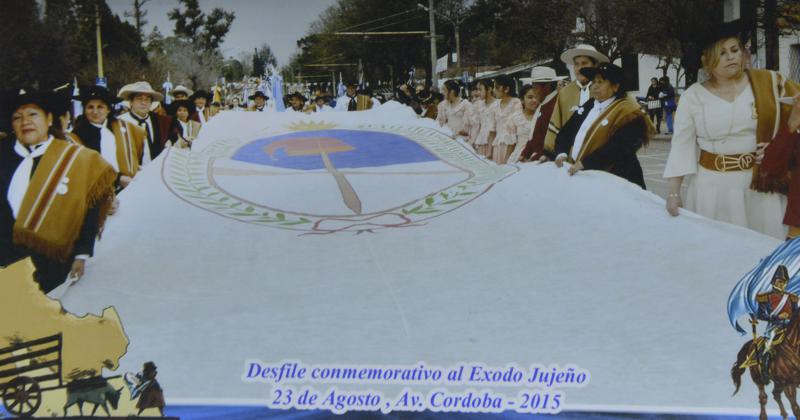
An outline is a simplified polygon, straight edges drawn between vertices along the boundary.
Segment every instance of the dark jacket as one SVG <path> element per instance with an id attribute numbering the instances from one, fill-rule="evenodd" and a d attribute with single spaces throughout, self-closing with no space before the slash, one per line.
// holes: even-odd
<path id="1" fill-rule="evenodd" d="M 647 123 L 642 116 L 615 130 L 607 143 L 581 160 L 585 170 L 602 170 L 623 178 L 646 189 L 642 169 L 637 157 L 636 153 L 647 140 Z M 562 128 L 556 139 L 555 156 L 564 153 L 569 155 L 580 127 L 594 105 L 594 99 L 590 99 L 583 106 L 584 110 L 582 114 L 575 112 Z"/>

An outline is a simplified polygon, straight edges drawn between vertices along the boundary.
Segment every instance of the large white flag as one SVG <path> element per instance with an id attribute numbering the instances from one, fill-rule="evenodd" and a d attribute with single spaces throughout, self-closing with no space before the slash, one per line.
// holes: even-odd
<path id="1" fill-rule="evenodd" d="M 159 364 L 159 380 L 170 401 L 264 401 L 272 397 L 263 386 L 242 381 L 247 360 L 277 361 L 289 359 L 315 364 L 426 365 L 448 366 L 461 362 L 478 362 L 493 366 L 575 365 L 592 373 L 588 386 L 570 390 L 565 408 L 654 411 L 751 409 L 756 400 L 752 384 L 733 398 L 729 370 L 743 341 L 729 326 L 725 309 L 728 295 L 736 281 L 780 242 L 763 235 L 689 214 L 670 218 L 660 198 L 604 171 L 583 171 L 572 177 L 552 164 L 497 165 L 480 157 L 431 120 L 418 119 L 410 109 L 391 102 L 372 111 L 320 114 L 223 112 L 209 122 L 190 151 L 171 148 L 146 167 L 121 195 L 120 212 L 110 218 L 85 275 L 62 299 L 66 309 L 78 313 L 98 313 L 111 304 L 117 309 L 131 343 L 122 368 L 137 372 L 144 360 Z M 370 385 L 387 393 L 399 391 L 400 385 Z"/>

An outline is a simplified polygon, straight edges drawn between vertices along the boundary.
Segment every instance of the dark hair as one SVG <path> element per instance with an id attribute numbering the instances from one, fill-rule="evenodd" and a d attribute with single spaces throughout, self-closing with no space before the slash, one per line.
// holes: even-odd
<path id="1" fill-rule="evenodd" d="M 481 79 L 476 82 L 476 89 L 478 85 L 483 85 L 485 89 L 490 91 L 492 89 L 492 85 L 491 80 L 487 79 Z"/>
<path id="2" fill-rule="evenodd" d="M 526 84 L 521 87 L 519 96 L 521 100 L 523 100 L 523 101 L 522 105 L 524 109 L 524 101 L 523 99 L 525 95 L 534 88 L 532 84 Z"/>
<path id="3" fill-rule="evenodd" d="M 494 79 L 495 85 L 506 87 L 509 89 L 509 95 L 513 97 L 516 96 L 516 84 L 514 80 L 511 76 L 505 75 L 501 75 Z"/>
<path id="4" fill-rule="evenodd" d="M 659 79 L 660 82 L 664 82 L 668 84 L 670 83 L 670 80 L 668 76 L 664 76 Z"/>
<path id="5" fill-rule="evenodd" d="M 454 91 L 456 92 L 458 97 L 462 96 L 461 95 L 461 88 L 460 84 L 456 81 L 451 79 L 444 82 L 444 86 L 448 91 L 448 96 L 450 91 Z"/>

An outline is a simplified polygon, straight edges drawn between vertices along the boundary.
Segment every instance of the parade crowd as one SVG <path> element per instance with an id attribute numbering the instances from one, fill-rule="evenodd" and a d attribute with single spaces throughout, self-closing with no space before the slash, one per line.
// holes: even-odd
<path id="1" fill-rule="evenodd" d="M 170 103 L 146 81 L 139 81 L 123 86 L 115 95 L 103 86 L 85 87 L 75 99 L 70 88 L 53 91 L 20 90 L 3 96 L 0 141 L 0 267 L 30 256 L 35 266 L 35 278 L 44 292 L 52 291 L 69 277 L 80 278 L 107 217 L 113 216 L 119 204 L 115 196 L 135 178 L 138 171 L 168 147 L 190 148 L 205 124 L 221 111 L 268 112 L 269 94 L 258 90 L 245 101 L 232 97 L 222 101 L 217 92 L 193 91 L 181 85 L 170 91 Z M 730 22 L 710 31 L 700 60 L 708 80 L 693 84 L 678 99 L 668 79 L 654 80 L 645 100 L 658 100 L 666 112 L 667 132 L 672 134 L 671 149 L 663 176 L 670 182 L 665 211 L 677 217 L 682 207 L 707 217 L 739 225 L 782 239 L 800 234 L 800 174 L 796 169 L 800 156 L 800 86 L 776 72 L 750 68 L 739 22 Z M 517 93 L 517 81 L 506 74 L 465 85 L 457 80 L 446 80 L 440 93 L 424 86 L 399 85 L 390 99 L 410 107 L 422 118 L 431 118 L 450 130 L 455 141 L 463 141 L 478 154 L 498 164 L 545 164 L 550 161 L 574 175 L 584 170 L 602 170 L 646 189 L 638 154 L 660 127 L 660 114 L 650 113 L 628 94 L 625 72 L 590 45 L 578 45 L 563 52 L 560 59 L 574 71 L 572 82 L 546 65 L 533 68 Z M 339 98 L 318 90 L 311 100 L 297 91 L 282 98 L 287 112 L 347 112 L 374 109 L 387 100 L 349 81 Z M 84 113 L 73 119 L 70 113 L 70 101 L 79 99 Z M 687 194 L 681 194 L 684 177 L 688 183 Z"/>

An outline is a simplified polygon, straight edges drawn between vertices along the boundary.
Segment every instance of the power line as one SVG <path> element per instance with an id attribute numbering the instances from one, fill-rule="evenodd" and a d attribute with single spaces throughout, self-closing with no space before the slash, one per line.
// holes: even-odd
<path id="1" fill-rule="evenodd" d="M 417 9 L 415 8 L 384 17 L 365 22 L 359 24 L 344 28 L 332 32 L 340 32 L 366 25 L 388 19 L 405 14 L 417 11 Z"/>

